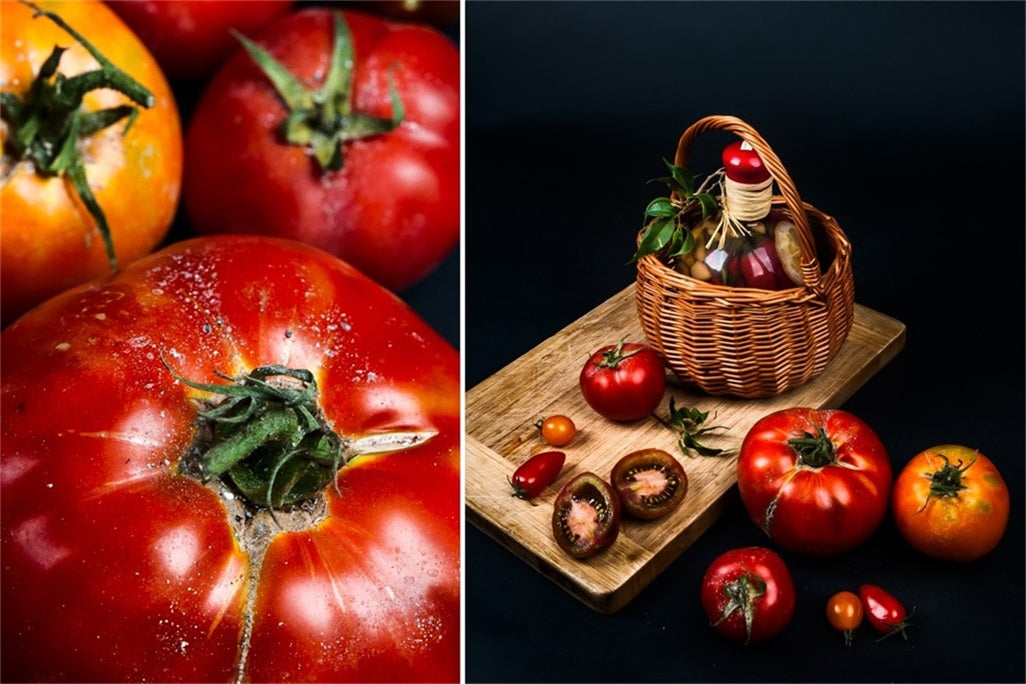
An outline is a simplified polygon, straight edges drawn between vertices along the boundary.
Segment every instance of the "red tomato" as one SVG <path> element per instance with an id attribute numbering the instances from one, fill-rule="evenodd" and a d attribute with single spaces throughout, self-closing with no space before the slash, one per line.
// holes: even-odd
<path id="1" fill-rule="evenodd" d="M 133 82 L 120 90 L 97 86 L 77 77 L 102 67 L 85 46 L 54 21 L 20 2 L 4 2 L 0 31 L 0 80 L 5 98 L 17 98 L 24 104 L 16 115 L 5 99 L 0 137 L 3 146 L 2 181 L 0 188 L 0 304 L 5 325 L 38 303 L 66 289 L 111 272 L 112 266 L 101 221 L 109 227 L 115 261 L 122 266 L 152 251 L 165 237 L 174 218 L 182 180 L 182 138 L 177 105 L 166 79 L 143 43 L 104 4 L 92 0 L 80 2 L 38 2 L 39 8 L 54 12 Z M 62 149 L 65 142 L 80 162 L 86 192 L 93 196 L 98 214 L 90 209 L 73 182 L 74 166 L 61 154 L 65 169 L 50 175 L 39 171 L 48 165 L 39 159 Z M 60 77 L 62 93 L 86 89 L 79 106 L 53 107 L 53 97 L 32 96 L 33 83 L 50 85 L 43 90 L 55 91 Z M 126 116 L 92 132 L 81 130 L 85 120 L 103 110 L 123 112 Z M 40 72 L 57 45 L 68 49 L 60 55 L 56 76 L 46 79 Z M 71 140 L 72 128 L 66 119 L 77 116 L 79 123 L 77 142 Z M 127 130 L 129 106 L 138 114 Z M 19 153 L 19 140 L 29 144 Z"/>
<path id="2" fill-rule="evenodd" d="M 599 414 L 613 421 L 631 421 L 640 419 L 652 413 L 662 400 L 666 382 L 664 366 L 658 354 L 651 348 L 639 343 L 626 343 L 622 339 L 618 344 L 603 347 L 595 352 L 584 365 L 579 378 L 580 388 L 587 403 Z"/>
<path id="3" fill-rule="evenodd" d="M 904 606 L 897 598 L 878 586 L 870 584 L 860 586 L 859 595 L 862 602 L 865 616 L 873 629 L 887 637 L 900 633 L 903 639 L 908 640 L 909 615 Z"/>
<path id="4" fill-rule="evenodd" d="M 826 606 L 826 612 L 827 620 L 833 628 L 843 633 L 845 645 L 850 646 L 853 641 L 854 632 L 862 622 L 864 612 L 861 600 L 855 593 L 848 591 L 840 591 L 831 596 L 828 600 Z"/>
<path id="5" fill-rule="evenodd" d="M 460 384 L 458 354 L 397 298 L 337 259 L 313 248 L 263 237 L 200 238 L 175 244 L 130 266 L 116 276 L 79 287 L 46 302 L 11 325 L 2 335 L 2 459 L 0 459 L 0 551 L 2 563 L 4 675 L 12 680 L 126 681 L 459 680 L 460 618 Z M 224 434 L 239 435 L 228 423 L 199 420 L 197 410 L 236 417 L 256 404 L 237 396 L 255 388 L 268 395 L 306 396 L 301 405 L 271 404 L 304 430 L 247 426 L 242 436 L 218 443 L 245 449 L 225 476 L 215 477 L 212 447 L 200 464 L 198 452 Z M 262 491 L 299 494 L 305 483 L 290 478 L 321 479 L 309 500 L 269 512 Z M 274 363 L 293 371 L 261 380 L 253 369 Z M 372 449 L 392 451 L 345 461 L 334 457 Z"/>
<path id="6" fill-rule="evenodd" d="M 778 634 L 790 623 L 794 613 L 796 598 L 792 577 L 782 558 L 771 550 L 760 547 L 748 547 L 731 550 L 719 556 L 709 565 L 702 582 L 700 595 L 703 606 L 710 621 L 725 637 L 746 643 L 763 641 Z"/>
<path id="7" fill-rule="evenodd" d="M 740 495 L 753 521 L 775 541 L 788 550 L 811 555 L 835 554 L 851 549 L 866 540 L 880 524 L 887 509 L 891 483 L 891 467 L 885 448 L 869 426 L 852 414 L 838 410 L 818 410 L 807 408 L 790 408 L 765 416 L 752 427 L 742 443 L 737 464 L 737 476 Z"/>
<path id="8" fill-rule="evenodd" d="M 383 285 L 397 292 L 420 280 L 449 253 L 460 235 L 460 63 L 458 50 L 448 38 L 430 27 L 392 23 L 364 14 L 313 8 L 288 15 L 257 35 L 259 45 L 285 69 L 282 77 L 296 90 L 290 106 L 247 51 L 238 51 L 206 87 L 190 122 L 186 142 L 185 209 L 200 234 L 232 232 L 272 235 L 306 241 L 346 260 Z M 344 51 L 333 52 L 334 41 L 349 29 L 354 61 L 351 72 L 343 67 L 349 60 Z M 323 88 L 328 74 L 340 74 L 329 82 L 339 91 L 322 106 L 308 88 Z M 397 127 L 389 131 L 394 113 L 404 115 Z M 345 19 L 337 28 L 335 15 Z M 350 122 L 354 130 L 339 127 Z"/>
<path id="9" fill-rule="evenodd" d="M 238 41 L 229 33 L 232 29 L 248 35 L 288 12 L 293 4 L 292 0 L 142 0 L 107 0 L 107 4 L 124 20 L 149 48 L 168 77 L 174 79 L 196 79 L 208 77 L 238 46 Z"/>
<path id="10" fill-rule="evenodd" d="M 553 504 L 552 529 L 555 540 L 561 549 L 572 557 L 580 559 L 587 558 L 610 546 L 618 536 L 621 519 L 620 500 L 611 486 L 595 473 L 582 472 L 564 485 Z"/>
<path id="11" fill-rule="evenodd" d="M 565 453 L 557 451 L 540 452 L 532 456 L 515 470 L 510 482 L 514 490 L 513 496 L 527 500 L 533 499 L 537 496 L 556 479 L 565 461 Z"/>
<path id="12" fill-rule="evenodd" d="M 992 461 L 978 451 L 957 445 L 940 445 L 923 451 L 911 459 L 895 480 L 892 499 L 893 516 L 898 530 L 913 547 L 932 557 L 953 561 L 972 561 L 988 553 L 998 544 L 1006 529 L 1009 513 L 1009 493 L 1003 478 Z"/>
<path id="13" fill-rule="evenodd" d="M 572 420 L 568 417 L 563 415 L 553 415 L 535 424 L 539 429 L 543 439 L 550 445 L 560 447 L 567 445 L 573 439 L 576 434 L 576 427 Z"/>

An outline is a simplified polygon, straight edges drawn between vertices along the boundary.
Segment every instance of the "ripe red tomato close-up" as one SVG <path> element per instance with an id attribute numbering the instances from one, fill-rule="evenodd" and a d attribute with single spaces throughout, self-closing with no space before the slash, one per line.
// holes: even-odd
<path id="1" fill-rule="evenodd" d="M 395 296 L 331 255 L 298 243 L 253 236 L 218 236 L 178 242 L 125 268 L 118 274 L 62 293 L 20 318 L 2 333 L 2 452 L 0 484 L 4 677 L 11 680 L 123 681 L 458 681 L 460 670 L 460 367 L 457 352 Z"/>
<path id="2" fill-rule="evenodd" d="M 513 491 L 513 496 L 527 500 L 535 498 L 556 479 L 565 462 L 565 453 L 558 451 L 546 451 L 532 455 L 524 463 L 517 467 L 510 481 Z"/>
<path id="3" fill-rule="evenodd" d="M 194 111 L 187 130 L 184 206 L 197 233 L 249 233 L 291 238 L 317 246 L 344 259 L 395 293 L 421 280 L 449 254 L 460 236 L 460 61 L 458 48 L 448 37 L 431 27 L 391 22 L 362 13 L 315 7 L 291 13 L 251 36 L 208 83 Z"/>
<path id="4" fill-rule="evenodd" d="M 1007 485 L 993 462 L 978 451 L 960 445 L 939 445 L 920 452 L 905 465 L 895 480 L 892 498 L 892 514 L 898 531 L 913 547 L 930 556 L 944 560 L 964 562 L 978 559 L 993 550 L 1003 536 L 1008 523 L 1010 502 Z"/>
<path id="5" fill-rule="evenodd" d="M 610 546 L 618 537 L 621 519 L 621 505 L 617 494 L 608 483 L 595 473 L 582 472 L 566 483 L 558 494 L 553 507 L 552 531 L 557 544 L 567 554 L 578 559 L 588 558 Z"/>
<path id="6" fill-rule="evenodd" d="M 107 4 L 122 18 L 148 47 L 168 77 L 174 80 L 200 79 L 207 77 L 238 47 L 238 42 L 229 31 L 235 30 L 245 34 L 255 31 L 288 12 L 295 3 L 291 0 L 107 0 Z"/>
<path id="7" fill-rule="evenodd" d="M 176 100 L 162 72 L 142 41 L 102 2 L 86 0 L 79 2 L 38 2 L 38 9 L 55 14 L 40 14 L 23 2 L 4 2 L 0 33 L 0 85 L 3 91 L 2 157 L 0 196 L 0 305 L 5 326 L 34 305 L 68 288 L 103 275 L 152 251 L 166 236 L 175 216 L 182 180 L 183 144 Z"/>
<path id="8" fill-rule="evenodd" d="M 755 524 L 777 543 L 788 550 L 809 555 L 837 554 L 851 549 L 865 541 L 882 522 L 889 502 L 892 474 L 889 457 L 881 441 L 867 424 L 852 414 L 841 410 L 820 410 L 797 407 L 771 413 L 755 423 L 742 442 L 737 463 L 738 488 L 744 505 Z"/>
<path id="9" fill-rule="evenodd" d="M 622 340 L 617 344 L 603 347 L 593 353 L 583 367 L 579 377 L 580 388 L 586 401 L 596 412 L 610 420 L 625 422 L 637 420 L 651 414 L 662 400 L 665 391 L 666 373 L 661 359 L 653 349 L 641 343 L 628 343 Z"/>
<path id="10" fill-rule="evenodd" d="M 905 641 L 909 638 L 910 614 L 901 601 L 883 588 L 872 584 L 864 584 L 859 589 L 859 596 L 862 602 L 864 615 L 872 628 L 885 637 L 900 634 Z"/>
<path id="11" fill-rule="evenodd" d="M 795 587 L 790 572 L 782 558 L 772 550 L 762 547 L 745 547 L 728 551 L 715 558 L 708 567 L 702 581 L 700 592 L 701 602 L 712 625 L 727 638 L 746 643 L 763 641 L 782 632 L 793 619 L 796 601 Z"/>

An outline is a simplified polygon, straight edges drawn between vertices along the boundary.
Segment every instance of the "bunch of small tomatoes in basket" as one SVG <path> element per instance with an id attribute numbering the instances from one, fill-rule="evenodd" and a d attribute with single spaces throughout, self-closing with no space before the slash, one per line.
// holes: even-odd
<path id="1" fill-rule="evenodd" d="M 4 676 L 20 681 L 459 681 L 460 672 L 460 369 L 457 351 L 398 297 L 452 253 L 460 231 L 460 55 L 452 36 L 459 3 L 443 2 L 403 19 L 370 14 L 399 4 L 381 3 L 353 11 L 336 4 L 267 0 L 57 2 L 4 1 L 0 31 L 2 145 L 0 270 L 2 302 L 2 452 L 0 482 Z"/>
<path id="2" fill-rule="evenodd" d="M 739 496 L 752 521 L 781 549 L 804 556 L 824 557 L 847 552 L 870 539 L 889 511 L 899 532 L 911 546 L 930 557 L 951 562 L 971 562 L 990 552 L 1003 537 L 1009 514 L 1008 489 L 995 464 L 979 451 L 952 444 L 931 447 L 911 458 L 894 478 L 888 451 L 868 424 L 847 411 L 791 407 L 763 415 L 748 430 L 737 451 L 736 474 Z M 553 502 L 552 533 L 557 546 L 575 559 L 586 559 L 615 543 L 624 511 L 638 519 L 662 518 L 682 505 L 689 481 L 681 462 L 662 449 L 648 447 L 618 458 L 606 479 L 593 471 L 577 474 L 559 488 Z M 784 558 L 768 547 L 730 549 L 711 562 L 702 581 L 701 600 L 711 624 L 727 637 L 747 643 L 767 639 L 781 632 L 791 622 L 796 602 L 796 588 Z M 652 414 L 666 393 L 665 370 L 657 354 L 644 344 L 622 342 L 599 349 L 585 364 L 578 382 L 588 405 L 606 419 L 632 423 Z M 901 600 L 877 584 L 863 583 L 857 591 L 840 591 L 826 600 L 826 619 L 851 645 L 855 629 L 865 621 L 884 638 L 897 634 L 907 640 L 913 616 Z M 545 450 L 530 457 L 516 469 L 511 480 L 516 497 L 534 499 L 557 480 L 567 457 L 563 451 Z M 662 423 L 680 429 L 679 448 L 719 458 L 729 452 L 701 446 L 695 438 L 711 428 L 701 426 L 707 415 L 695 409 L 677 409 L 670 398 L 671 420 Z M 568 445 L 577 431 L 571 418 L 557 414 L 535 424 L 549 447 Z"/>

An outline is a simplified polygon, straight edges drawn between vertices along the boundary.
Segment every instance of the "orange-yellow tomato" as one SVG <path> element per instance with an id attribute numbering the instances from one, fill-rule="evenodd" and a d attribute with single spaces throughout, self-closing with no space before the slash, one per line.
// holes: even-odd
<path id="1" fill-rule="evenodd" d="M 576 433 L 576 428 L 574 422 L 569 417 L 562 415 L 553 415 L 541 421 L 537 425 L 541 432 L 543 439 L 549 444 L 555 446 L 565 446 L 573 439 Z"/>
<path id="2" fill-rule="evenodd" d="M 846 646 L 850 646 L 853 641 L 854 632 L 862 622 L 864 612 L 860 597 L 852 591 L 840 591 L 831 596 L 828 600 L 826 606 L 826 616 L 828 621 L 833 628 L 843 633 Z"/>
<path id="3" fill-rule="evenodd" d="M 93 0 L 76 2 L 37 2 L 40 8 L 54 12 L 89 41 L 107 59 L 148 89 L 156 98 L 153 108 L 140 108 L 138 117 L 125 133 L 127 118 L 79 140 L 77 149 L 83 161 L 89 185 L 110 226 L 118 262 L 122 266 L 153 250 L 165 236 L 175 216 L 182 178 L 182 137 L 178 111 L 170 86 L 152 56 L 125 24 L 101 2 Z M 11 148 L 12 130 L 6 112 L 0 134 L 3 150 L 0 178 L 0 293 L 4 325 L 34 305 L 70 287 L 111 271 L 104 242 L 93 218 L 67 176 L 42 176 L 33 162 L 13 157 Z M 72 36 L 45 16 L 34 17 L 34 10 L 23 3 L 4 1 L 0 26 L 0 82 L 4 91 L 24 99 L 41 67 L 57 44 L 68 49 L 61 57 L 58 72 L 68 77 L 99 68 L 99 63 Z M 128 98 L 112 89 L 98 89 L 85 94 L 81 110 L 91 112 L 131 103 Z"/>
<path id="4" fill-rule="evenodd" d="M 893 516 L 898 530 L 913 547 L 930 556 L 951 561 L 972 561 L 988 553 L 998 544 L 1006 529 L 1009 513 L 1009 498 L 1007 486 L 994 463 L 978 451 L 959 445 L 942 445 L 926 449 L 912 458 L 899 475 L 894 484 L 892 499 Z"/>

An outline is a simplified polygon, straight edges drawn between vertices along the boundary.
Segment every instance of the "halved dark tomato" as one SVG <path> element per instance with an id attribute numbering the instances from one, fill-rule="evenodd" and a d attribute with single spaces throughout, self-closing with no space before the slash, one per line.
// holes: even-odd
<path id="1" fill-rule="evenodd" d="M 576 558 L 587 558 L 609 546 L 617 537 L 620 525 L 620 500 L 611 486 L 595 473 L 583 472 L 572 479 L 563 487 L 555 501 L 552 519 L 553 534 L 558 545 L 568 554 Z"/>
<path id="2" fill-rule="evenodd" d="M 688 490 L 688 479 L 683 467 L 671 454 L 659 449 L 649 448 L 630 453 L 621 458 L 613 467 L 610 480 L 620 499 L 623 507 L 629 514 L 642 519 L 653 519 L 665 515 L 680 505 Z"/>

